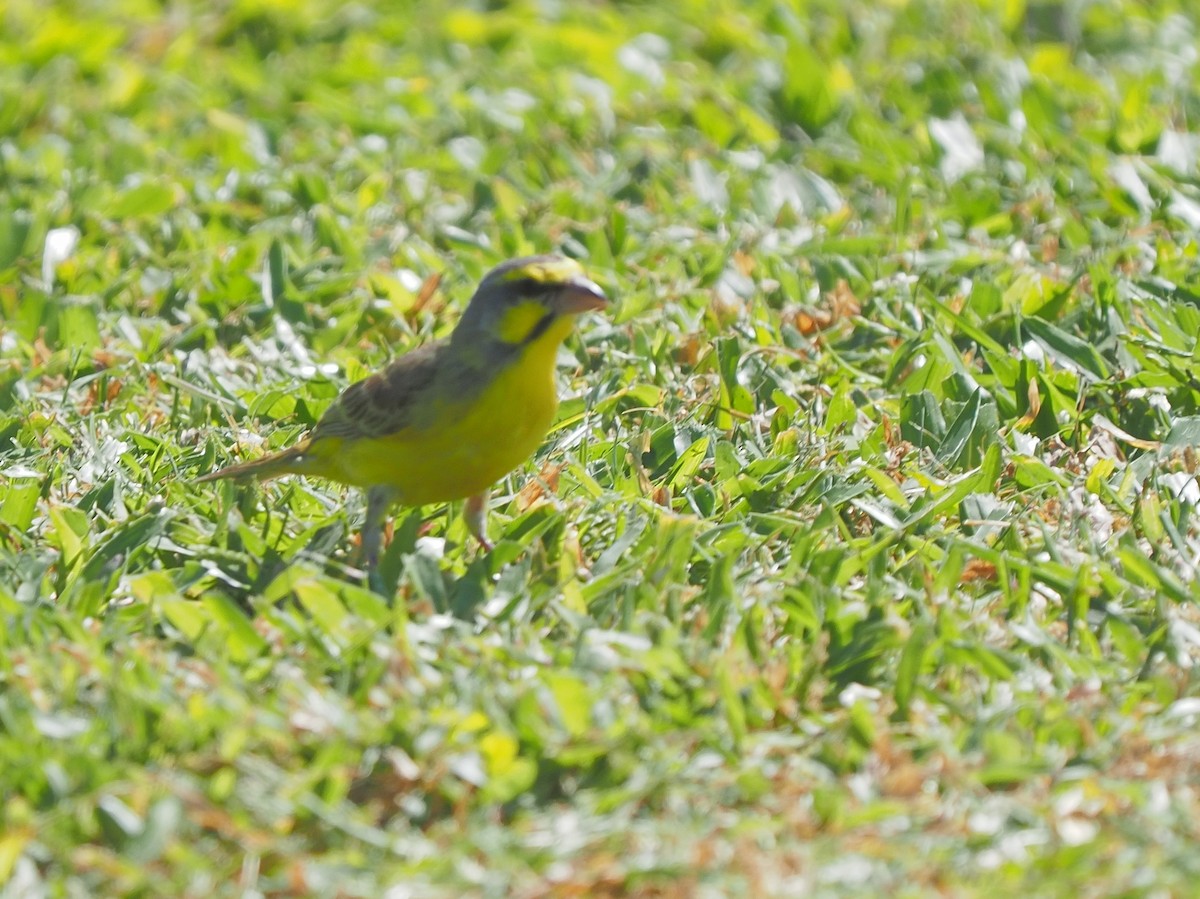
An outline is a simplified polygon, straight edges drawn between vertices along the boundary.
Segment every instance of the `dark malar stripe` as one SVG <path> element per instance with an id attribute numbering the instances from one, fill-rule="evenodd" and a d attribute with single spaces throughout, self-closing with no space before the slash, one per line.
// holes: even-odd
<path id="1" fill-rule="evenodd" d="M 523 339 L 519 345 L 524 348 L 534 342 L 544 334 L 550 326 L 556 317 L 555 312 L 549 311 L 542 316 L 530 331 Z"/>

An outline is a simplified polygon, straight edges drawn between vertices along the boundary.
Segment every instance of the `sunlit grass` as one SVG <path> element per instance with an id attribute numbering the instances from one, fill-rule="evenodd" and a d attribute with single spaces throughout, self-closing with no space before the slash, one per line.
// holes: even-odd
<path id="1" fill-rule="evenodd" d="M 1196 20 L 1170 4 L 808 3 L 520 4 L 489 11 L 321 2 L 151 6 L 134 1 L 50 5 L 17 1 L 0 14 L 0 764 L 0 880 L 11 895 L 380 895 L 395 885 L 419 895 L 930 895 L 1185 893 L 1195 878 L 1198 529 L 1195 445 L 1200 432 L 1197 140 Z M 561 418 L 536 458 L 497 487 L 490 554 L 473 548 L 456 509 L 400 510 L 382 571 L 391 596 L 366 590 L 354 546 L 362 500 L 335 484 L 291 479 L 256 487 L 192 483 L 218 464 L 297 440 L 345 385 L 452 327 L 474 283 L 500 259 L 550 249 L 576 256 L 617 300 L 610 315 L 588 317 L 560 355 Z"/>

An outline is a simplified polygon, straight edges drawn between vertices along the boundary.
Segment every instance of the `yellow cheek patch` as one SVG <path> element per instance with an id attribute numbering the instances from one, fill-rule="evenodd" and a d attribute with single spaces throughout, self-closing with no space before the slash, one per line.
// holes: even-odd
<path id="1" fill-rule="evenodd" d="M 547 315 L 551 312 L 546 306 L 536 301 L 528 301 L 515 305 L 506 311 L 498 324 L 497 335 L 505 343 L 517 345 L 524 343 Z"/>

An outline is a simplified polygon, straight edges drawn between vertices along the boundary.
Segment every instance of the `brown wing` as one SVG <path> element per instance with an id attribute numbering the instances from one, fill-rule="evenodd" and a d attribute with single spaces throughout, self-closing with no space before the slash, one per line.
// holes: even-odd
<path id="1" fill-rule="evenodd" d="M 349 438 L 380 437 L 395 433 L 417 423 L 420 399 L 433 386 L 447 346 L 440 342 L 419 347 L 399 358 L 382 371 L 352 385 L 344 391 L 319 421 L 311 434 L 312 440 L 330 437 Z"/>

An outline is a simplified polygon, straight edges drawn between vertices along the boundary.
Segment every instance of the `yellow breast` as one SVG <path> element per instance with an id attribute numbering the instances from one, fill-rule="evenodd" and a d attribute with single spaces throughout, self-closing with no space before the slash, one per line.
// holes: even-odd
<path id="1" fill-rule="evenodd" d="M 440 393 L 426 426 L 409 428 L 387 437 L 319 440 L 309 450 L 321 460 L 308 471 L 361 487 L 387 485 L 399 490 L 400 501 L 411 506 L 450 501 L 481 493 L 532 455 L 552 424 L 557 406 L 554 365 L 557 349 L 570 326 L 556 327 L 527 348 L 518 359 L 494 373 L 492 382 L 469 399 Z"/>

